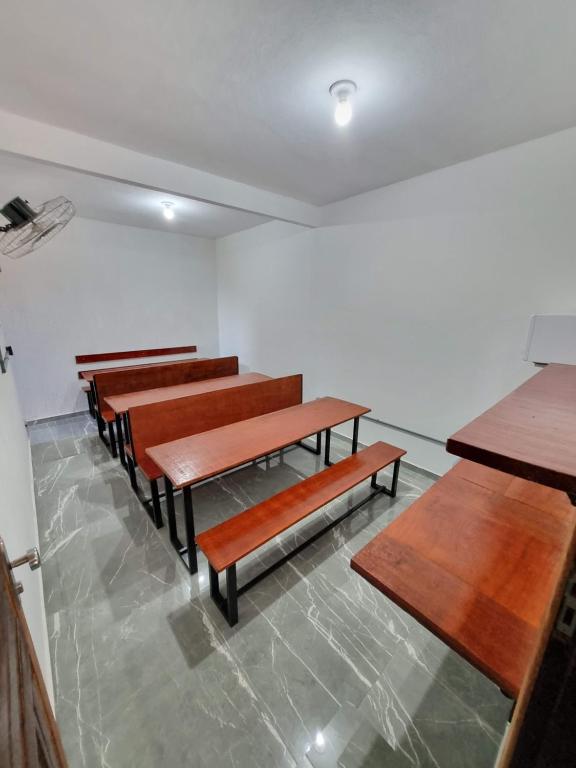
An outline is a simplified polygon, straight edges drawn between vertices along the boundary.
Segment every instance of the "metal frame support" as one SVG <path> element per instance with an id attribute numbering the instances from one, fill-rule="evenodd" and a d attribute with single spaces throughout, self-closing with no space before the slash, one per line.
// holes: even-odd
<path id="1" fill-rule="evenodd" d="M 388 488 L 377 483 L 377 473 L 373 474 L 371 480 L 371 487 L 393 498 L 396 498 L 398 484 L 399 472 L 401 460 L 397 459 L 394 463 L 391 487 L 388 490 Z"/>
<path id="2" fill-rule="evenodd" d="M 158 483 L 157 479 L 150 480 L 150 485 L 152 501 L 152 514 L 151 516 L 157 529 L 163 527 L 163 521 L 161 511 Z M 146 501 L 143 501 L 144 506 L 148 509 L 150 502 Z"/>
<path id="3" fill-rule="evenodd" d="M 116 412 L 115 419 L 116 428 L 118 447 L 118 452 L 122 466 L 126 467 L 125 444 L 121 415 Z"/>
<path id="4" fill-rule="evenodd" d="M 302 440 L 297 443 L 299 447 L 303 448 L 308 451 L 316 455 L 320 455 L 321 451 L 321 432 L 316 433 L 316 446 L 315 448 L 303 442 Z M 282 450 L 281 453 L 282 456 Z"/>
<path id="5" fill-rule="evenodd" d="M 359 417 L 356 417 L 353 422 L 353 431 L 352 446 L 351 453 L 353 454 L 357 453 L 358 447 L 359 423 Z"/>
<path id="6" fill-rule="evenodd" d="M 196 552 L 195 533 L 191 487 L 186 485 L 183 489 L 184 511 L 186 537 L 188 558 L 188 569 L 192 575 L 198 572 L 197 554 Z"/>
<path id="7" fill-rule="evenodd" d="M 132 488 L 138 496 L 139 490 L 136 477 L 135 469 L 135 465 L 132 456 L 127 455 L 127 467 L 130 479 L 130 483 Z"/>
<path id="8" fill-rule="evenodd" d="M 91 388 L 86 391 L 87 403 L 88 401 L 88 407 L 90 415 L 92 418 L 96 418 L 96 414 L 93 399 Z"/>
<path id="9" fill-rule="evenodd" d="M 327 428 L 325 432 L 325 449 L 324 464 L 331 467 L 332 463 L 330 460 L 330 453 L 331 433 L 331 429 Z"/>
<path id="10" fill-rule="evenodd" d="M 101 440 L 102 440 L 107 446 L 108 442 L 105 436 L 106 423 L 101 417 L 97 411 L 96 414 L 96 418 L 98 429 L 98 433 Z"/>
<path id="11" fill-rule="evenodd" d="M 190 486 L 184 487 L 183 492 L 185 522 L 186 534 L 186 545 L 183 545 L 178 535 L 174 501 L 174 491 L 173 486 L 169 478 L 165 476 L 164 478 L 167 513 L 170 540 L 173 547 L 191 574 L 195 574 L 198 570 L 193 512 L 191 492 Z"/>
<path id="12" fill-rule="evenodd" d="M 211 565 L 209 565 L 210 595 L 213 600 L 228 622 L 231 627 L 238 623 L 238 594 L 237 585 L 236 566 L 235 564 L 226 569 L 226 598 L 221 593 L 219 583 L 219 575 Z"/>
<path id="13" fill-rule="evenodd" d="M 157 479 L 150 479 L 151 498 L 146 498 L 142 492 L 138 484 L 133 457 L 126 453 L 127 464 L 127 468 L 130 479 L 131 486 L 140 502 L 144 507 L 147 513 L 154 523 L 156 528 L 160 528 L 164 525 L 161 512 L 160 499 L 160 493 L 158 487 L 158 483 Z"/>
<path id="14" fill-rule="evenodd" d="M 117 449 L 117 444 L 114 425 L 113 421 L 107 423 L 108 432 L 109 438 L 109 449 L 113 458 L 117 458 L 118 454 Z"/>

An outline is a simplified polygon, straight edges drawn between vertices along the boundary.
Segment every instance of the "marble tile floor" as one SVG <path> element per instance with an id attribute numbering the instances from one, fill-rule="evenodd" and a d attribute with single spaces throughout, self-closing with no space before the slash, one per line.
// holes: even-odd
<path id="1" fill-rule="evenodd" d="M 433 482 L 421 473 L 402 467 L 398 498 L 378 497 L 240 598 L 238 625 L 231 629 L 209 598 L 206 561 L 200 556 L 200 574 L 190 578 L 169 544 L 166 527 L 157 531 L 130 488 L 127 474 L 102 444 L 90 417 L 82 415 L 30 426 L 44 584 L 54 676 L 57 716 L 71 768 L 180 768 L 332 768 L 492 768 L 510 711 L 510 702 L 490 682 L 353 572 L 349 558 L 423 492 Z M 206 528 L 322 468 L 319 458 L 297 447 L 260 464 L 248 466 L 194 490 L 196 528 Z M 239 583 L 366 494 L 363 486 L 306 521 L 239 566 Z M 333 456 L 347 455 L 350 444 L 334 436 Z"/>

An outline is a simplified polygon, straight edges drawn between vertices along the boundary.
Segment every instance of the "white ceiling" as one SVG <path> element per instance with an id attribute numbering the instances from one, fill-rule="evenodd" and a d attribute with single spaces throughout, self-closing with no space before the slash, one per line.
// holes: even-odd
<path id="1" fill-rule="evenodd" d="M 248 213 L 88 175 L 0 152 L 0 207 L 14 197 L 19 196 L 30 201 L 33 207 L 51 198 L 62 195 L 72 200 L 79 216 L 108 222 L 211 238 L 220 237 L 249 228 L 268 221 L 266 217 Z M 162 201 L 174 202 L 175 219 L 168 221 L 163 217 Z"/>
<path id="2" fill-rule="evenodd" d="M 12 3 L 0 30 L 0 108 L 314 203 L 326 203 L 576 124 L 576 91 L 572 82 L 576 64 L 576 3 L 559 0 L 275 0 L 82 0 L 60 0 L 56 2 Z M 353 78 L 358 84 L 354 121 L 343 131 L 334 124 L 328 86 L 338 78 Z"/>

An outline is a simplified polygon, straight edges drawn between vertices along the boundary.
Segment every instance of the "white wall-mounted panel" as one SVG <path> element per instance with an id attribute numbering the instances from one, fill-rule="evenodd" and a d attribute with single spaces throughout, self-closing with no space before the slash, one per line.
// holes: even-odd
<path id="1" fill-rule="evenodd" d="M 576 315 L 533 315 L 530 321 L 525 355 L 524 359 L 536 363 L 555 363 L 576 364 Z"/>

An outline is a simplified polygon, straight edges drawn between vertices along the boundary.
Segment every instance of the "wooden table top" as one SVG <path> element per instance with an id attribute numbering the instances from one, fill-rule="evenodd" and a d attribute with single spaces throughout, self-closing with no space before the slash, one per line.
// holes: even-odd
<path id="1" fill-rule="evenodd" d="M 432 631 L 512 696 L 517 697 L 525 677 L 533 672 L 542 636 L 548 630 L 558 608 L 564 581 L 574 557 L 576 510 L 563 493 L 464 461 L 450 471 L 357 554 L 352 558 L 352 568 Z"/>
<path id="2" fill-rule="evenodd" d="M 242 421 L 150 448 L 146 452 L 177 489 L 196 483 L 293 444 L 304 438 L 370 412 L 369 408 L 334 398 L 326 397 Z"/>
<path id="3" fill-rule="evenodd" d="M 107 373 L 122 370 L 135 370 L 171 364 L 188 363 L 202 358 L 193 357 L 180 360 L 166 361 L 133 365 L 119 366 L 78 371 L 78 377 L 87 381 L 92 381 L 96 373 Z"/>
<path id="4" fill-rule="evenodd" d="M 211 391 L 230 388 L 246 384 L 250 384 L 270 379 L 272 377 L 256 372 L 247 373 L 208 379 L 176 385 L 156 388 L 106 397 L 104 401 L 115 414 L 122 414 L 130 409 L 138 406 L 200 394 Z"/>
<path id="5" fill-rule="evenodd" d="M 447 443 L 448 452 L 502 471 L 570 493 L 576 493 L 576 365 L 549 365 L 483 414 L 450 437 Z"/>

